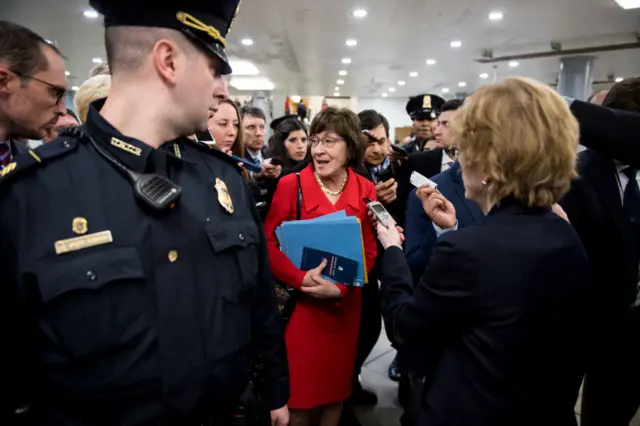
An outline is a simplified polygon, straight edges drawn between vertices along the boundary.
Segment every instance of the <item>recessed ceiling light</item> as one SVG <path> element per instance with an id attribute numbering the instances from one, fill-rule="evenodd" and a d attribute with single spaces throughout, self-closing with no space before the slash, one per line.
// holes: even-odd
<path id="1" fill-rule="evenodd" d="M 458 85 L 460 87 L 465 87 L 467 86 L 466 82 L 459 82 Z"/>
<path id="2" fill-rule="evenodd" d="M 265 77 L 233 77 L 230 81 L 229 85 L 240 91 L 255 91 L 262 90 L 269 91 L 274 89 L 275 85 L 272 81 Z"/>
<path id="3" fill-rule="evenodd" d="M 382 93 L 382 97 L 384 98 L 388 97 L 388 93 Z"/>
<path id="4" fill-rule="evenodd" d="M 339 85 L 344 85 L 345 82 L 343 81 L 345 80 L 339 79 L 335 82 Z"/>
<path id="5" fill-rule="evenodd" d="M 616 83 L 622 82 L 625 79 L 622 77 L 617 77 L 615 80 Z"/>
<path id="6" fill-rule="evenodd" d="M 69 71 L 65 71 L 65 75 L 68 76 L 70 76 L 70 72 Z"/>
<path id="7" fill-rule="evenodd" d="M 452 41 L 450 44 L 451 47 L 454 48 L 458 48 L 462 46 L 462 42 L 460 41 Z"/>
<path id="8" fill-rule="evenodd" d="M 640 8 L 640 0 L 615 0 L 618 5 L 624 9 L 631 9 Z"/>
<path id="9" fill-rule="evenodd" d="M 341 96 L 340 95 L 340 93 L 338 92 L 334 92 L 333 95 L 337 97 Z"/>
<path id="10" fill-rule="evenodd" d="M 85 11 L 84 10 L 83 14 L 86 18 L 93 19 L 95 19 L 99 17 L 99 13 L 94 10 L 90 9 Z"/>
<path id="11" fill-rule="evenodd" d="M 241 44 L 245 46 L 252 46 L 254 43 L 253 39 L 249 38 L 245 38 L 241 40 Z"/>
<path id="12" fill-rule="evenodd" d="M 259 69 L 251 61 L 239 59 L 229 59 L 229 64 L 232 69 L 235 76 L 250 76 L 259 75 L 260 73 Z"/>
<path id="13" fill-rule="evenodd" d="M 447 88 L 443 88 L 442 90 L 442 94 L 443 93 L 445 94 L 450 92 L 451 91 Z"/>
<path id="14" fill-rule="evenodd" d="M 70 89 L 73 91 L 78 91 L 79 89 L 79 87 L 78 86 L 74 86 Z"/>
<path id="15" fill-rule="evenodd" d="M 349 64 L 353 61 L 349 58 L 344 58 L 340 61 L 344 64 Z"/>
<path id="16" fill-rule="evenodd" d="M 339 91 L 340 89 L 337 85 L 335 88 L 334 86 L 334 91 Z"/>
<path id="17" fill-rule="evenodd" d="M 482 73 L 478 76 L 482 79 L 487 79 L 489 78 L 489 74 L 487 73 Z"/>
<path id="18" fill-rule="evenodd" d="M 339 73 L 340 76 L 345 76 L 349 73 L 345 70 L 340 70 Z"/>
<path id="19" fill-rule="evenodd" d="M 93 63 L 100 64 L 103 62 L 101 58 L 93 58 L 92 61 Z"/>
<path id="20" fill-rule="evenodd" d="M 392 92 L 390 93 L 396 92 L 396 89 L 393 87 L 392 87 L 388 89 L 388 92 Z"/>
<path id="21" fill-rule="evenodd" d="M 497 11 L 495 12 L 491 12 L 489 15 L 489 19 L 495 21 L 497 21 L 503 19 L 503 13 Z"/>
<path id="22" fill-rule="evenodd" d="M 514 68 L 519 66 L 519 62 L 515 61 L 511 61 L 510 63 L 509 61 L 509 67 Z"/>
<path id="23" fill-rule="evenodd" d="M 353 39 L 349 39 L 347 40 L 346 41 L 346 45 L 350 47 L 358 46 L 356 45 L 358 44 L 357 40 Z"/>
<path id="24" fill-rule="evenodd" d="M 357 9 L 352 12 L 353 16 L 357 18 L 363 18 L 367 16 L 368 12 L 364 9 Z"/>
<path id="25" fill-rule="evenodd" d="M 436 64 L 436 60 L 434 59 L 427 59 L 426 62 L 427 65 L 434 65 Z"/>
<path id="26" fill-rule="evenodd" d="M 417 77 L 418 75 L 418 73 L 414 71 L 413 71 L 409 73 L 409 76 L 413 78 Z"/>
<path id="27" fill-rule="evenodd" d="M 406 84 L 406 82 L 404 81 L 398 81 L 398 85 L 401 86 L 405 86 Z"/>

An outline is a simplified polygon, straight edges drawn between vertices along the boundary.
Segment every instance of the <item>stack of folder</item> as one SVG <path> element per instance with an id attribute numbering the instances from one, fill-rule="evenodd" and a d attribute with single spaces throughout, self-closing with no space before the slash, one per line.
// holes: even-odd
<path id="1" fill-rule="evenodd" d="M 362 227 L 360 221 L 357 217 L 347 216 L 345 211 L 338 212 L 308 220 L 283 222 L 275 231 L 278 239 L 281 251 L 288 257 L 295 266 L 305 271 L 318 267 L 324 258 L 328 261 L 323 271 L 323 277 L 333 282 L 351 286 L 361 287 L 368 281 L 362 234 Z"/>

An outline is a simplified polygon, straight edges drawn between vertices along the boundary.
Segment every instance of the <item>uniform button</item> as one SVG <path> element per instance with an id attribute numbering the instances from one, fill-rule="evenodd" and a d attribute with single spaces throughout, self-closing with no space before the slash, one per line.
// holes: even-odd
<path id="1" fill-rule="evenodd" d="M 92 281 L 94 281 L 96 279 L 96 275 L 91 271 L 87 271 L 87 277 Z"/>
<path id="2" fill-rule="evenodd" d="M 241 232 L 238 236 L 241 241 L 244 241 L 245 238 L 243 234 Z"/>
<path id="3" fill-rule="evenodd" d="M 63 147 L 65 148 L 69 148 L 70 146 L 69 142 L 65 140 L 65 141 L 62 142 Z"/>
<path id="4" fill-rule="evenodd" d="M 206 222 L 210 222 L 210 218 L 206 218 Z"/>
<path id="5" fill-rule="evenodd" d="M 178 260 L 179 256 L 178 251 L 174 250 L 170 250 L 168 254 L 168 259 L 170 263 L 174 263 Z"/>

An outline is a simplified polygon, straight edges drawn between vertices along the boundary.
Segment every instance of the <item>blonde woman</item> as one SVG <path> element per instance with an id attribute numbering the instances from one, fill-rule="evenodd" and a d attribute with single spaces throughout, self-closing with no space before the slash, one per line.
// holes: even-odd
<path id="1" fill-rule="evenodd" d="M 106 98 L 108 96 L 111 86 L 111 76 L 109 75 L 100 74 L 90 78 L 84 82 L 75 95 L 74 100 L 76 110 L 82 122 L 86 122 L 90 104 L 97 100 Z"/>
<path id="2" fill-rule="evenodd" d="M 426 188 L 419 190 L 424 210 L 440 231 L 451 230 L 441 236 L 422 278 L 414 291 L 410 272 L 401 248 L 401 234 L 393 227 L 377 226 L 379 238 L 385 249 L 381 277 L 383 297 L 383 314 L 388 328 L 406 345 L 426 347 L 426 361 L 432 368 L 423 395 L 420 424 L 447 426 L 576 425 L 574 409 L 583 373 L 582 354 L 590 291 L 588 261 L 578 237 L 568 222 L 551 211 L 552 206 L 567 192 L 576 173 L 576 155 L 578 144 L 578 125 L 562 98 L 545 85 L 528 79 L 511 78 L 482 88 L 467 100 L 452 123 L 452 129 L 460 147 L 460 164 L 467 197 L 478 204 L 486 216 L 483 223 L 456 231 L 455 208 L 439 192 Z"/>

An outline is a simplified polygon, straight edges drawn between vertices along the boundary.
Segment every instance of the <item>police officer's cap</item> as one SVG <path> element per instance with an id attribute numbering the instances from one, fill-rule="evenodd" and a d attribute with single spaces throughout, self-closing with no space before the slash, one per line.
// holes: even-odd
<path id="1" fill-rule="evenodd" d="M 425 94 L 411 97 L 406 106 L 406 111 L 412 120 L 434 120 L 439 116 L 443 105 L 446 101 L 444 99 L 436 95 L 430 94 Z"/>
<path id="2" fill-rule="evenodd" d="M 240 0 L 162 0 L 158 1 L 148 0 L 89 0 L 90 4 L 95 10 L 104 15 L 104 21 L 105 27 L 120 26 L 133 26 L 167 28 L 178 30 L 223 61 L 223 74 L 230 74 L 231 70 L 225 50 L 226 44 L 226 37 L 232 25 L 239 7 Z"/>
<path id="3" fill-rule="evenodd" d="M 286 115 L 275 119 L 271 122 L 270 127 L 271 129 L 275 131 L 278 126 L 282 123 L 287 120 L 297 120 L 299 116 L 292 114 L 288 115 Z"/>

